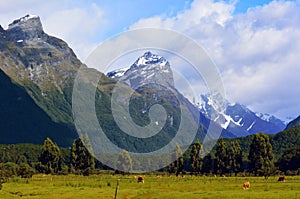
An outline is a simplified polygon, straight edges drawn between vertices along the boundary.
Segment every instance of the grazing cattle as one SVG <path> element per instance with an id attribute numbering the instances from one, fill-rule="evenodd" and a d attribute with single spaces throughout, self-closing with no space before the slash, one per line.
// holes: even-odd
<path id="1" fill-rule="evenodd" d="M 285 180 L 285 176 L 279 176 L 278 181 L 279 182 L 284 182 Z"/>
<path id="2" fill-rule="evenodd" d="M 138 179 L 138 183 L 144 183 L 144 178 L 141 176 L 139 176 Z"/>
<path id="3" fill-rule="evenodd" d="M 250 188 L 250 182 L 248 181 L 249 182 L 244 182 L 243 184 L 243 188 L 244 190 Z"/>

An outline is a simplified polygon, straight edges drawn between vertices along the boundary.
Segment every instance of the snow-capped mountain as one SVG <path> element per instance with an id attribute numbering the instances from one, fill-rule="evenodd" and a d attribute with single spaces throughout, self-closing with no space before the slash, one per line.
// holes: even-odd
<path id="1" fill-rule="evenodd" d="M 230 103 L 224 99 L 225 107 L 226 105 L 226 110 L 220 113 L 218 106 L 214 103 L 213 96 L 209 95 L 200 95 L 200 101 L 197 105 L 201 113 L 202 113 L 207 117 L 219 124 L 225 129 L 229 131 L 238 137 L 256 133 L 258 132 L 262 132 L 266 133 L 271 134 L 277 133 L 283 130 L 285 126 L 284 122 L 274 116 L 267 114 L 256 113 L 252 111 L 243 105 L 236 103 Z"/>
<path id="2" fill-rule="evenodd" d="M 156 84 L 161 86 L 170 87 L 174 88 L 174 83 L 173 74 L 168 61 L 164 57 L 157 55 L 153 54 L 149 51 L 144 53 L 144 55 L 140 57 L 129 67 L 124 68 L 120 69 L 107 73 L 107 76 L 127 84 L 132 88 L 137 88 L 149 84 Z"/>
<path id="3" fill-rule="evenodd" d="M 199 103 L 195 104 L 201 115 L 214 123 L 219 125 L 229 133 L 231 137 L 238 137 L 256 133 L 258 132 L 262 132 L 270 134 L 276 133 L 282 131 L 285 127 L 284 122 L 271 115 L 255 113 L 243 105 L 236 103 L 230 103 L 220 95 L 216 93 L 209 95 L 202 95 Z M 168 88 L 174 88 L 174 83 L 173 74 L 168 61 L 164 57 L 147 52 L 140 57 L 129 67 L 120 69 L 107 73 L 107 76 L 127 84 L 131 87 L 135 89 L 144 85 L 150 84 L 166 86 Z M 225 104 L 225 111 L 221 109 L 221 106 L 217 104 Z M 166 96 L 169 94 L 164 91 Z M 209 122 L 204 125 L 208 126 Z"/>

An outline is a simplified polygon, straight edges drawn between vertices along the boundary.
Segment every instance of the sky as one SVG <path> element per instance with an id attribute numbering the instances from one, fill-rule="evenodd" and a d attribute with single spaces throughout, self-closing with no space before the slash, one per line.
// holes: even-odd
<path id="1" fill-rule="evenodd" d="M 236 0 L 227 0 L 221 1 L 215 0 L 166 0 L 162 1 L 154 0 L 118 0 L 114 1 L 106 0 L 51 0 L 47 1 L 33 0 L 0 0 L 0 24 L 6 29 L 11 22 L 29 13 L 40 16 L 45 32 L 65 40 L 83 62 L 94 49 L 101 43 L 124 31 L 139 28 L 150 27 L 171 29 L 186 35 L 203 47 L 220 71 L 228 100 L 232 102 L 238 102 L 257 112 L 272 114 L 286 121 L 297 117 L 300 113 L 300 66 L 299 62 L 300 42 L 300 0 L 286 1 L 280 0 L 276 1 L 266 0 L 258 1 Z"/>

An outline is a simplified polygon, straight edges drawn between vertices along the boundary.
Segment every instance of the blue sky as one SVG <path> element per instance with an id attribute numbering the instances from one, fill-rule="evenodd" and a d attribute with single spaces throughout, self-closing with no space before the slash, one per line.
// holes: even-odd
<path id="1" fill-rule="evenodd" d="M 300 114 L 300 105 L 299 101 L 300 95 L 300 67 L 298 57 L 300 50 L 300 0 L 288 1 L 280 0 L 276 1 L 264 0 L 260 1 L 236 0 L 217 1 L 209 0 L 190 0 L 186 1 L 172 0 L 118 0 L 114 1 L 106 0 L 95 1 L 91 0 L 54 0 L 50 1 L 30 0 L 13 0 L 9 1 L 0 1 L 0 24 L 5 28 L 15 19 L 19 18 L 28 13 L 39 15 L 42 21 L 45 32 L 51 35 L 61 38 L 67 42 L 81 60 L 85 60 L 95 47 L 105 40 L 110 38 L 127 30 L 146 27 L 157 27 L 175 30 L 192 38 L 204 48 L 219 68 L 227 94 L 229 100 L 233 102 L 241 102 L 255 111 L 273 114 L 287 121 L 287 117 L 294 118 Z"/>
<path id="2" fill-rule="evenodd" d="M 1 19 L 0 20 L 1 25 L 5 27 L 15 19 L 20 17 L 28 13 L 34 14 L 40 16 L 46 29 L 50 27 L 48 32 L 56 36 L 62 37 L 66 40 L 68 40 L 68 35 L 65 35 L 59 31 L 60 26 L 59 21 L 47 21 L 52 15 L 66 11 L 74 11 L 78 9 L 88 12 L 92 10 L 94 6 L 98 7 L 102 17 L 99 21 L 99 26 L 94 28 L 93 32 L 87 34 L 90 42 L 98 43 L 128 29 L 134 23 L 141 19 L 156 16 L 169 17 L 173 17 L 179 13 L 184 11 L 190 8 L 192 0 L 166 0 L 162 1 L 156 0 L 117 0 L 113 1 L 109 0 L 82 0 L 74 1 L 68 0 L 44 2 L 36 0 L 27 0 L 20 2 L 15 0 L 5 2 L 5 1 L 0 2 Z M 252 8 L 256 6 L 260 6 L 271 2 L 270 0 L 252 1 L 237 1 L 227 0 L 226 2 L 235 4 L 235 9 L 234 14 L 245 13 L 248 8 Z M 61 19 L 62 23 L 67 23 L 69 19 Z M 101 26 L 101 20 L 105 20 L 105 26 Z M 87 56 L 79 54 L 79 58 L 83 59 Z M 52 27 L 56 25 L 57 29 Z"/>
<path id="3" fill-rule="evenodd" d="M 237 2 L 235 8 L 235 13 L 243 13 L 247 12 L 248 8 L 252 8 L 258 6 L 262 6 L 271 2 L 271 0 L 261 0 L 257 1 L 253 0 L 241 0 Z"/>

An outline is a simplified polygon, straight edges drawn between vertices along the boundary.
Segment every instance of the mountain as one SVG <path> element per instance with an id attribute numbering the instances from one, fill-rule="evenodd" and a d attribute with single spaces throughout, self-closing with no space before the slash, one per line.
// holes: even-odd
<path id="1" fill-rule="evenodd" d="M 282 131 L 274 135 L 271 135 L 270 139 L 273 149 L 274 154 L 281 154 L 285 151 L 294 147 L 299 147 L 300 145 L 300 126 L 296 126 Z"/>
<path id="2" fill-rule="evenodd" d="M 67 43 L 60 39 L 49 35 L 44 32 L 40 18 L 33 15 L 27 15 L 12 22 L 5 31 L 0 25 L 0 90 L 1 94 L 0 99 L 1 110 L 0 115 L 0 133 L 1 137 L 0 144 L 19 143 L 30 143 L 41 144 L 46 137 L 50 137 L 61 146 L 70 146 L 73 140 L 78 136 L 75 129 L 72 112 L 72 94 L 74 81 L 79 68 L 94 73 L 103 74 L 93 69 L 89 68 L 81 63 Z M 205 135 L 209 125 L 218 126 L 217 122 L 209 120 L 203 113 L 199 112 L 198 108 L 182 95 L 174 86 L 173 74 L 168 61 L 163 57 L 147 52 L 131 65 L 126 69 L 114 71 L 102 77 L 97 86 L 95 108 L 99 123 L 106 130 L 105 134 L 116 145 L 129 151 L 137 152 L 148 152 L 157 149 L 172 140 L 179 127 L 181 119 L 181 110 L 187 110 L 192 114 L 193 120 L 200 122 L 196 137 L 201 141 Z M 144 127 L 150 123 L 149 111 L 153 104 L 160 104 L 165 107 L 168 120 L 158 135 L 146 139 L 134 138 L 124 133 L 118 126 L 112 113 L 111 104 L 111 99 L 116 80 L 120 81 L 124 90 L 134 88 L 129 110 L 134 122 Z M 222 132 L 222 137 L 232 138 L 237 136 L 226 128 Z M 126 124 L 131 129 L 131 123 Z M 124 118 L 122 114 L 116 116 Z M 90 82 L 81 82 L 86 85 Z M 155 124 L 160 122 L 155 120 Z"/>
<path id="3" fill-rule="evenodd" d="M 9 24 L 7 31 L 0 27 L 0 73 L 1 93 L 0 100 L 2 108 L 0 114 L 1 143 L 42 143 L 47 136 L 50 137 L 61 146 L 69 146 L 73 140 L 77 135 L 73 123 L 71 108 L 71 101 L 72 85 L 78 69 L 82 65 L 72 50 L 65 42 L 60 39 L 47 35 L 43 30 L 42 24 L 38 16 L 30 15 L 25 16 Z"/>
<path id="4" fill-rule="evenodd" d="M 193 104 L 200 110 L 200 118 L 203 118 L 202 122 L 207 128 L 211 122 L 213 122 L 219 125 L 226 130 L 228 138 L 229 137 L 238 137 L 256 133 L 259 132 L 264 132 L 269 134 L 273 134 L 281 131 L 285 128 L 285 124 L 280 120 L 275 117 L 268 114 L 261 114 L 255 113 L 243 105 L 236 103 L 232 104 L 224 99 L 221 99 L 221 95 L 217 94 L 213 94 L 211 95 L 201 95 L 200 102 L 197 104 Z M 124 68 L 109 72 L 106 76 L 113 78 L 126 84 L 133 88 L 152 83 L 163 85 L 169 88 L 173 88 L 178 92 L 174 87 L 174 83 L 172 71 L 169 63 L 164 57 L 147 52 L 140 57 L 129 67 Z M 217 106 L 213 99 L 217 99 L 225 104 L 226 104 L 226 112 L 220 112 L 220 107 Z M 186 103 L 190 105 L 190 102 Z"/>
<path id="5" fill-rule="evenodd" d="M 199 108 L 200 112 L 204 114 L 207 118 L 211 118 L 211 119 L 219 124 L 225 129 L 231 132 L 238 137 L 256 133 L 259 132 L 263 132 L 269 134 L 274 134 L 279 132 L 283 130 L 285 126 L 284 122 L 275 117 L 268 114 L 264 114 L 256 113 L 252 111 L 243 105 L 236 103 L 231 103 L 224 99 L 223 100 L 226 107 L 225 113 L 218 111 L 219 109 L 212 99 L 216 97 L 212 95 L 219 95 L 217 94 L 210 95 L 200 95 L 200 101 L 197 105 Z"/>
<path id="6" fill-rule="evenodd" d="M 174 96 L 172 88 L 168 92 L 164 92 L 165 86 L 173 83 L 164 72 L 157 80 L 162 77 L 161 86 L 155 86 L 151 88 L 141 87 L 133 93 L 129 109 L 133 120 L 137 124 L 146 125 L 150 122 L 149 111 L 153 104 L 160 104 L 165 107 L 168 119 L 166 124 L 157 135 L 144 139 L 136 138 L 125 133 L 119 128 L 112 113 L 111 104 L 111 97 L 116 80 L 105 76 L 101 73 L 82 64 L 68 45 L 62 40 L 45 34 L 39 16 L 27 15 L 12 22 L 6 31 L 0 26 L 0 90 L 1 94 L 0 99 L 1 110 L 0 115 L 0 133 L 1 137 L 0 144 L 27 143 L 42 144 L 45 138 L 49 137 L 59 145 L 69 147 L 74 139 L 78 137 L 75 128 L 72 112 L 72 95 L 75 78 L 79 69 L 86 71 L 93 74 L 97 73 L 102 77 L 97 85 L 91 85 L 88 80 L 84 80 L 80 85 L 96 86 L 95 101 L 96 114 L 100 124 L 109 140 L 121 148 L 135 152 L 148 152 L 160 148 L 171 141 L 179 127 L 180 121 L 179 101 Z M 131 70 L 131 75 L 137 77 L 129 84 L 134 85 L 141 84 L 135 72 Z M 201 125 L 197 132 L 199 137 L 204 135 L 205 128 Z M 184 106 L 183 110 L 194 109 L 191 104 Z M 131 88 L 125 84 L 121 83 L 121 87 L 125 90 Z M 168 70 L 166 62 L 162 68 Z M 130 129 L 132 124 L 128 122 L 126 124 Z M 153 75 L 158 73 L 153 67 Z M 115 117 L 123 117 L 122 112 Z M 89 122 L 89 115 L 85 119 Z M 199 114 L 196 109 L 195 116 Z M 141 61 L 138 65 L 145 63 Z M 157 57 L 157 60 L 163 60 Z M 157 120 L 154 124 L 159 123 Z"/>
<path id="7" fill-rule="evenodd" d="M 288 129 L 292 128 L 296 126 L 300 126 L 300 116 L 298 116 L 298 117 L 287 124 L 286 129 Z"/>
<path id="8" fill-rule="evenodd" d="M 124 68 L 107 73 L 107 77 L 113 78 L 117 80 L 127 84 L 132 88 L 136 88 L 144 85 L 151 84 L 157 84 L 162 85 L 168 87 L 174 88 L 174 83 L 173 74 L 168 61 L 164 57 L 157 55 L 153 54 L 149 51 L 144 53 L 144 55 L 140 57 L 133 63 L 131 67 Z"/>
<path id="9" fill-rule="evenodd" d="M 174 83 L 173 75 L 170 64 L 164 57 L 154 54 L 149 51 L 147 51 L 134 62 L 131 66 L 112 71 L 107 73 L 106 76 L 115 79 L 124 83 L 128 85 L 132 88 L 138 90 L 145 87 L 151 88 L 158 91 L 160 97 L 167 99 L 174 105 L 176 100 L 169 98 L 173 96 L 175 92 L 179 99 L 189 110 L 193 115 L 195 120 L 199 120 L 200 125 L 200 129 L 202 129 L 202 134 L 198 134 L 197 137 L 201 141 L 205 135 L 209 125 L 214 126 L 220 126 L 213 121 L 209 119 L 204 115 L 186 98 L 175 88 Z M 224 129 L 221 135 L 223 137 L 230 138 L 237 137 L 230 132 Z"/>

